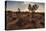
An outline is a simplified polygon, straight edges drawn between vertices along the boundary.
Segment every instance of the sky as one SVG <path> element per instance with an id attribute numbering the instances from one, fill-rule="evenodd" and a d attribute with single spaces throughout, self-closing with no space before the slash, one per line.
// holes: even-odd
<path id="1" fill-rule="evenodd" d="M 17 9 L 20 8 L 21 12 L 25 11 L 23 12 L 30 11 L 28 9 L 28 5 L 31 4 L 31 5 L 38 4 L 39 6 L 39 8 L 34 12 L 44 12 L 45 10 L 44 11 L 45 5 L 44 3 L 33 2 L 21 1 L 7 1 L 7 11 L 10 10 L 15 12 L 19 10 Z"/>

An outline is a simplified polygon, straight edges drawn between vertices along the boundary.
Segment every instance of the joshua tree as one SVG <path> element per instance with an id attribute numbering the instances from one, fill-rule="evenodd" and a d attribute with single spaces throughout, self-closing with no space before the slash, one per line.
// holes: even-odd
<path id="1" fill-rule="evenodd" d="M 36 4 L 35 4 L 31 7 L 30 3 L 28 7 L 29 11 L 32 11 L 32 17 L 34 15 L 35 11 L 36 10 L 37 10 L 39 6 Z"/>
<path id="2" fill-rule="evenodd" d="M 35 12 L 35 10 L 37 10 L 39 6 L 36 4 L 31 7 L 30 3 L 28 7 L 29 11 Z"/>
<path id="3" fill-rule="evenodd" d="M 32 17 L 33 19 L 34 18 L 35 12 L 35 10 L 37 10 L 39 6 L 35 4 L 36 5 L 31 6 L 30 3 L 28 7 L 29 11 L 32 11 Z M 32 19 L 32 23 L 34 24 L 34 20 Z M 35 27 L 33 24 L 34 29 Z"/>
<path id="4" fill-rule="evenodd" d="M 30 3 L 28 7 L 29 11 L 31 10 L 31 6 Z"/>
<path id="5" fill-rule="evenodd" d="M 32 6 L 32 12 L 36 12 L 34 11 L 37 10 L 39 6 L 36 4 Z"/>
<path id="6" fill-rule="evenodd" d="M 20 12 L 20 8 L 18 8 L 18 12 Z"/>

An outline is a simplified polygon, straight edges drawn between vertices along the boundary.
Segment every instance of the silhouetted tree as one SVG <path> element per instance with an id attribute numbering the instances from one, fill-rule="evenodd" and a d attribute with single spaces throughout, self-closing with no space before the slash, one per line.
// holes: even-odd
<path id="1" fill-rule="evenodd" d="M 39 6 L 36 4 L 32 6 L 32 17 L 34 17 L 35 13 L 36 9 L 37 10 Z"/>
<path id="2" fill-rule="evenodd" d="M 29 11 L 31 10 L 31 6 L 30 3 L 28 7 Z"/>
<path id="3" fill-rule="evenodd" d="M 36 4 L 32 6 L 32 12 L 34 12 L 35 14 L 35 10 L 37 10 L 39 6 Z"/>
<path id="4" fill-rule="evenodd" d="M 32 11 L 32 17 L 33 19 L 34 18 L 35 12 L 35 10 L 37 10 L 39 6 L 37 5 L 36 4 L 31 7 L 30 3 L 28 7 L 29 11 Z M 32 23 L 34 24 L 34 20 L 32 19 Z M 32 26 L 35 27 L 34 25 Z"/>
<path id="5" fill-rule="evenodd" d="M 18 12 L 20 12 L 20 8 L 18 8 Z"/>
<path id="6" fill-rule="evenodd" d="M 36 4 L 31 7 L 30 3 L 28 7 L 29 11 L 35 12 L 35 10 L 37 10 L 39 6 L 37 5 Z"/>

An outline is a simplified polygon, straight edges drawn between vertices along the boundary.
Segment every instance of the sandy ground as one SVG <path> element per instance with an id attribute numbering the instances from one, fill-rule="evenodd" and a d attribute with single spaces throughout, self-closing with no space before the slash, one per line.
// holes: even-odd
<path id="1" fill-rule="evenodd" d="M 7 29 L 5 30 L 9 30 L 22 29 L 31 29 L 40 28 L 44 28 L 44 22 L 45 18 L 44 17 L 44 13 L 36 13 L 33 15 L 33 19 L 32 17 L 32 13 L 26 12 L 14 12 L 6 11 L 6 19 L 5 17 L 6 21 L 5 19 L 6 23 L 4 24 L 6 24 L 5 28 Z"/>

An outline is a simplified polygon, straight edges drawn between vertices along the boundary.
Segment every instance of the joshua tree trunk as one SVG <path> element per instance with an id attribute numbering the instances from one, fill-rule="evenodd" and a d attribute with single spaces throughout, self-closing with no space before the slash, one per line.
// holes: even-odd
<path id="1" fill-rule="evenodd" d="M 35 13 L 34 9 L 33 11 L 32 9 L 32 19 L 34 17 Z"/>

